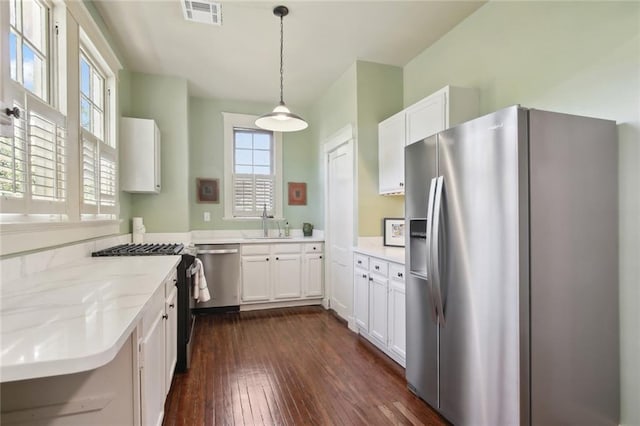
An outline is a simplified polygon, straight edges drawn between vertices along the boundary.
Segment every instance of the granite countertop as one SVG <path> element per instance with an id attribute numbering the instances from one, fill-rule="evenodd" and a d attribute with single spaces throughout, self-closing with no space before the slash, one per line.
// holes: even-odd
<path id="1" fill-rule="evenodd" d="M 405 247 L 394 247 L 384 246 L 381 238 L 375 237 L 362 237 L 358 239 L 358 245 L 353 248 L 353 251 L 359 253 L 402 264 L 405 264 Z"/>
<path id="2" fill-rule="evenodd" d="M 13 281 L 3 282 L 0 294 L 0 338 L 2 342 L 2 350 L 0 354 L 0 382 L 5 382 L 74 373 L 102 367 L 113 359 L 136 326 L 155 292 L 180 261 L 181 256 L 146 256 L 142 257 L 119 257 L 85 258 Z"/>

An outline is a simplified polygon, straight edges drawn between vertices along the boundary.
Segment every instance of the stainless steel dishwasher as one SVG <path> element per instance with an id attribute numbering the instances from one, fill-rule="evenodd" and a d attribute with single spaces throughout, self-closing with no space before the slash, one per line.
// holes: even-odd
<path id="1" fill-rule="evenodd" d="M 197 258 L 201 260 L 204 268 L 204 272 L 211 298 L 208 302 L 196 303 L 194 311 L 198 313 L 204 313 L 208 311 L 229 310 L 239 310 L 239 304 L 240 252 L 238 244 L 209 244 L 205 245 L 196 245 L 197 251 Z"/>

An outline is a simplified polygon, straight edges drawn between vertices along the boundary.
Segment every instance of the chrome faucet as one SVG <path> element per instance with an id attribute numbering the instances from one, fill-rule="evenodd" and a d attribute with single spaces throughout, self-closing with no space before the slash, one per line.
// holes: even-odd
<path id="1" fill-rule="evenodd" d="M 266 204 L 264 204 L 263 207 L 262 218 L 261 216 L 262 224 L 263 236 L 266 237 L 268 237 L 268 230 L 267 221 L 268 217 L 267 213 Z"/>

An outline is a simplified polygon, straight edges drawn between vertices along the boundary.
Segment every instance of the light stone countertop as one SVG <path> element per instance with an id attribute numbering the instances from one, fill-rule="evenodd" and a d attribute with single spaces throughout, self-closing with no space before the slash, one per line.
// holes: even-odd
<path id="1" fill-rule="evenodd" d="M 405 247 L 392 247 L 384 246 L 380 237 L 360 237 L 358 240 L 358 245 L 353 248 L 354 252 L 376 257 L 385 260 L 402 264 L 403 266 L 405 263 Z"/>
<path id="2" fill-rule="evenodd" d="M 180 256 L 138 256 L 132 257 L 116 257 L 86 258 L 30 275 L 17 280 L 0 283 L 0 340 L 2 344 L 0 354 L 0 382 L 5 382 L 74 373 L 102 367 L 113 359 L 136 326 L 155 292 L 180 261 Z"/>
<path id="3" fill-rule="evenodd" d="M 279 238 L 249 238 L 227 237 L 214 237 L 194 239 L 192 240 L 192 244 L 196 245 L 207 244 L 257 244 L 262 243 L 266 244 L 289 243 L 304 243 L 323 242 L 324 238 L 314 237 L 303 237 L 291 236 L 293 237 Z"/>

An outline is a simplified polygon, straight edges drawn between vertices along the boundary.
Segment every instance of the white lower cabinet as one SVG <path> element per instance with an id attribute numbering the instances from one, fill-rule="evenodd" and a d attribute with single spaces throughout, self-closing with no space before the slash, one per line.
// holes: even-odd
<path id="1" fill-rule="evenodd" d="M 360 334 L 366 338 L 401 365 L 405 367 L 406 353 L 406 319 L 405 298 L 404 265 L 354 252 L 354 312 L 355 322 Z"/>
<path id="2" fill-rule="evenodd" d="M 323 243 L 284 243 L 282 244 L 249 244 L 241 246 L 241 272 L 242 278 L 241 303 L 245 305 L 249 304 L 283 302 L 294 302 L 306 299 L 320 299 L 323 295 Z"/>
<path id="3" fill-rule="evenodd" d="M 166 355 L 165 396 L 167 395 L 171 386 L 172 380 L 177 362 L 177 326 L 178 322 L 177 299 L 177 288 L 174 285 L 166 299 L 165 306 L 165 335 L 166 339 L 165 352 Z"/>
<path id="4" fill-rule="evenodd" d="M 146 330 L 141 342 L 139 358 L 141 402 L 141 420 L 143 425 L 158 425 L 162 424 L 165 396 L 165 383 L 166 377 L 164 373 L 165 365 L 164 309 L 157 311 L 152 323 Z"/>
<path id="5" fill-rule="evenodd" d="M 144 315 L 138 326 L 138 361 L 140 424 L 145 425 L 162 425 L 164 413 L 164 403 L 170 388 L 177 360 L 177 312 L 178 306 L 176 282 L 176 272 L 175 269 L 154 294 Z"/>
<path id="6" fill-rule="evenodd" d="M 390 350 L 402 359 L 406 359 L 406 294 L 404 278 L 404 267 L 399 265 L 389 268 L 389 298 L 388 302 L 389 316 L 389 327 L 388 325 L 389 337 L 388 346 Z"/>

